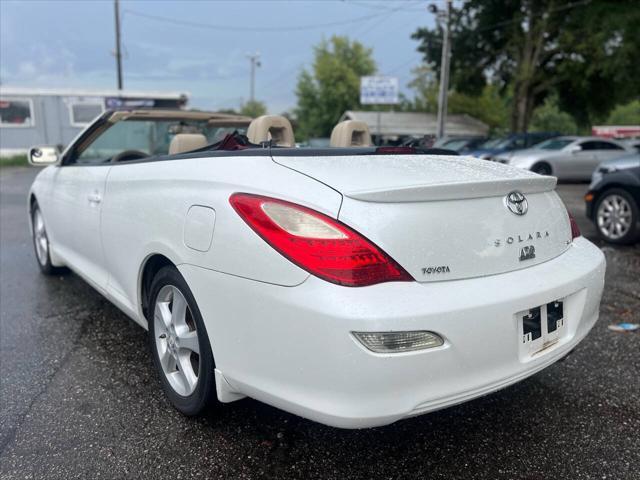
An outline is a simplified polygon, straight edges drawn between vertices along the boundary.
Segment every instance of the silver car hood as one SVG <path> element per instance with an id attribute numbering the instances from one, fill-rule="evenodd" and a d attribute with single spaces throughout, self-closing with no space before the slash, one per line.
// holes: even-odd
<path id="1" fill-rule="evenodd" d="M 638 167 L 640 166 L 640 153 L 631 153 L 633 154 L 623 155 L 623 156 L 608 160 L 603 162 L 598 166 L 598 170 L 602 168 L 609 170 L 617 170 Z"/>

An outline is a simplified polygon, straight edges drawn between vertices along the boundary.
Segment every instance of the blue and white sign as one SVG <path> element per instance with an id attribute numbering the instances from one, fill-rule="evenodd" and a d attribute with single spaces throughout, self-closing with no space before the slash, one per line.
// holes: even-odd
<path id="1" fill-rule="evenodd" d="M 386 104 L 398 104 L 399 83 L 397 77 L 372 76 L 361 77 L 360 88 L 360 104 L 375 104 L 379 105 Z"/>

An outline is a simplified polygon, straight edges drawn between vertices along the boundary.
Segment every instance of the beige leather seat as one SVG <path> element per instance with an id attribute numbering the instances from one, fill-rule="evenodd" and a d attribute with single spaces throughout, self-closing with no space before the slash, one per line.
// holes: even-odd
<path id="1" fill-rule="evenodd" d="M 291 147 L 295 146 L 295 140 L 292 127 L 288 119 L 282 116 L 274 115 L 264 115 L 253 120 L 248 127 L 247 136 L 250 142 L 256 144 L 267 141 L 272 140 L 274 145 L 286 147 Z"/>
<path id="2" fill-rule="evenodd" d="M 333 128 L 330 139 L 330 146 L 335 147 L 350 147 L 354 146 L 361 147 L 371 146 L 372 144 L 370 132 L 366 123 L 354 120 L 346 120 L 338 124 Z"/>
<path id="3" fill-rule="evenodd" d="M 176 134 L 171 141 L 168 152 L 170 155 L 188 152 L 202 148 L 208 145 L 208 142 L 206 138 L 203 134 L 190 134 L 185 133 L 181 134 Z"/>

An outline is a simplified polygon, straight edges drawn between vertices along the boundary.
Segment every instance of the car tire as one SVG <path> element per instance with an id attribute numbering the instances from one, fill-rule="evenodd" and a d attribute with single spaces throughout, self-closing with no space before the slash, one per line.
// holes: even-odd
<path id="1" fill-rule="evenodd" d="M 215 363 L 207 333 L 199 310 L 194 297 L 183 277 L 174 266 L 166 266 L 159 270 L 151 283 L 148 310 L 149 339 L 154 363 L 159 375 L 163 390 L 175 408 L 186 416 L 197 416 L 217 403 L 217 397 L 215 385 Z"/>
<path id="2" fill-rule="evenodd" d="M 51 263 L 50 248 L 50 244 L 45 225 L 44 218 L 37 202 L 34 200 L 31 210 L 31 216 L 32 238 L 36 259 L 41 272 L 46 275 L 56 275 L 67 271 L 62 267 L 56 267 Z"/>
<path id="3" fill-rule="evenodd" d="M 639 235 L 638 226 L 640 219 L 640 213 L 639 206 L 631 195 L 623 189 L 613 188 L 602 193 L 597 201 L 594 210 L 594 222 L 599 236 L 604 240 L 610 243 L 624 245 L 631 244 L 638 240 Z M 623 225 L 617 228 L 616 225 Z"/>
<path id="4" fill-rule="evenodd" d="M 552 170 L 551 166 L 547 163 L 546 162 L 542 162 L 536 164 L 532 166 L 531 171 L 538 174 L 548 176 L 552 174 Z"/>

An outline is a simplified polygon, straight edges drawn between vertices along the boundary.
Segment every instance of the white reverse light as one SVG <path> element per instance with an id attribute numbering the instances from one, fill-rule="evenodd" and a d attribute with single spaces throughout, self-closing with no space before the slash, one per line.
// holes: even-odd
<path id="1" fill-rule="evenodd" d="M 404 331 L 400 332 L 352 332 L 355 337 L 368 349 L 376 353 L 398 353 L 432 348 L 440 346 L 444 344 L 443 338 L 433 332 L 425 331 Z"/>
<path id="2" fill-rule="evenodd" d="M 299 210 L 277 203 L 269 203 L 267 202 L 262 205 L 262 209 L 267 215 L 273 221 L 291 235 L 301 237 L 323 239 L 344 239 L 349 238 L 344 233 L 320 219 Z"/>

